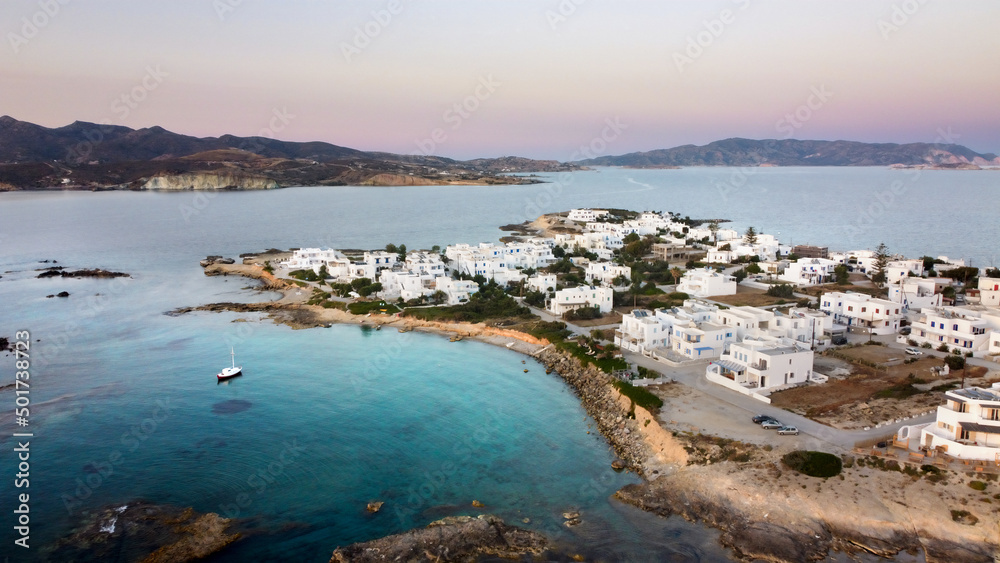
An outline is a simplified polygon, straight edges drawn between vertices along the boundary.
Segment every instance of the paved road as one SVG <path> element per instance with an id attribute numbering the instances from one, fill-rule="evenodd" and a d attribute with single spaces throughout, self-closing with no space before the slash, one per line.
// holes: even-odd
<path id="1" fill-rule="evenodd" d="M 677 367 L 670 366 L 638 354 L 625 352 L 625 359 L 630 362 L 659 372 L 671 377 L 679 383 L 695 388 L 708 395 L 731 406 L 734 426 L 741 425 L 752 428 L 750 418 L 756 414 L 764 414 L 772 416 L 787 424 L 796 426 L 807 439 L 801 441 L 807 446 L 813 442 L 819 447 L 824 444 L 849 450 L 859 441 L 887 435 L 893 433 L 901 426 L 931 422 L 934 418 L 934 414 L 863 431 L 849 431 L 832 428 L 815 421 L 768 404 L 708 381 L 705 377 L 706 362 Z"/>

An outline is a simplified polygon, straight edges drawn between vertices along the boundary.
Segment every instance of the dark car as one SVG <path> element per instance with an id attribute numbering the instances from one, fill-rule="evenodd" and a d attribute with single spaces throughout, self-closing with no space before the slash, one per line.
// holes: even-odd
<path id="1" fill-rule="evenodd" d="M 832 344 L 835 345 L 844 345 L 848 343 L 847 337 L 839 336 L 832 339 Z"/>
<path id="2" fill-rule="evenodd" d="M 760 414 L 762 415 L 757 415 L 752 418 L 752 421 L 757 424 L 760 424 L 766 421 L 770 420 L 774 420 L 774 418 L 768 415 L 766 415 Z"/>

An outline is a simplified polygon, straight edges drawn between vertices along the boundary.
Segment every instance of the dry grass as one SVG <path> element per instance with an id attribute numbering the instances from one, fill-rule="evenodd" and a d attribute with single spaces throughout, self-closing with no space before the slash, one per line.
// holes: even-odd
<path id="1" fill-rule="evenodd" d="M 940 358 L 925 356 L 910 364 L 892 361 L 893 365 L 885 365 L 891 360 L 907 358 L 901 351 L 879 346 L 863 346 L 838 351 L 841 356 L 858 361 L 852 363 L 852 375 L 842 379 L 831 379 L 827 384 L 798 387 L 771 395 L 772 404 L 809 417 L 829 425 L 841 428 L 858 428 L 897 418 L 923 413 L 943 403 L 943 388 L 931 392 L 932 387 L 958 383 L 959 372 L 948 378 L 933 377 L 929 368 L 944 365 Z M 983 377 L 988 370 L 981 367 L 969 367 L 967 379 Z M 872 362 L 879 367 L 871 367 L 858 362 Z"/>
<path id="2" fill-rule="evenodd" d="M 773 305 L 783 301 L 786 302 L 795 302 L 797 299 L 784 299 L 767 295 L 765 290 L 761 290 L 738 285 L 736 295 L 714 296 L 709 297 L 710 300 L 732 306 L 752 306 L 757 307 Z"/>

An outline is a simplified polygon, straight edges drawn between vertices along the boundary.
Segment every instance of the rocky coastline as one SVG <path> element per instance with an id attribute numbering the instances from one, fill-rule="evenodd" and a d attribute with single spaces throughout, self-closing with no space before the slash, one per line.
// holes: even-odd
<path id="1" fill-rule="evenodd" d="M 697 449 L 690 438 L 664 430 L 659 413 L 651 413 L 618 392 L 609 375 L 527 334 L 478 324 L 429 322 L 383 315 L 362 318 L 338 309 L 278 301 L 263 303 L 219 303 L 175 310 L 169 314 L 203 311 L 265 312 L 276 321 L 298 328 L 328 326 L 332 323 L 371 323 L 461 334 L 502 346 L 514 339 L 525 345 L 514 349 L 531 355 L 568 383 L 618 456 L 614 466 L 636 472 L 644 481 L 616 492 L 618 500 L 665 517 L 675 515 L 721 529 L 720 541 L 744 561 L 794 562 L 825 559 L 831 550 L 891 557 L 903 551 L 923 550 L 928 562 L 984 563 L 994 561 L 995 531 L 988 531 L 985 521 L 976 526 L 954 520 L 942 501 L 946 497 L 987 520 L 993 510 L 951 493 L 933 489 L 937 485 L 906 473 L 854 468 L 837 479 L 824 480 L 801 475 L 781 466 L 779 453 L 749 444 L 749 461 L 719 461 L 688 455 Z M 260 279 L 273 288 L 299 289 L 273 277 L 259 266 L 211 264 L 205 275 L 239 274 Z M 415 541 L 405 534 L 377 541 L 402 542 L 400 550 Z M 895 498 L 891 491 L 905 491 L 907 499 Z M 438 545 L 451 548 L 443 539 Z"/>
<path id="2" fill-rule="evenodd" d="M 55 266 L 42 269 L 36 277 L 39 278 L 60 277 L 67 278 L 105 278 L 132 277 L 127 273 L 104 270 L 99 268 L 91 269 L 68 270 L 61 266 Z"/>
<path id="3" fill-rule="evenodd" d="M 229 531 L 233 521 L 213 513 L 197 513 L 193 509 L 154 504 L 140 499 L 120 506 L 107 506 L 89 514 L 81 527 L 72 535 L 59 541 L 52 549 L 49 560 L 70 561 L 82 558 L 89 560 L 123 560 L 150 563 L 185 562 L 200 560 L 223 549 L 241 538 L 241 533 Z"/>
<path id="4" fill-rule="evenodd" d="M 420 528 L 378 539 L 338 548 L 332 553 L 331 563 L 357 563 L 391 561 L 475 561 L 482 556 L 490 556 L 508 559 L 517 559 L 527 556 L 541 554 L 549 545 L 548 539 L 539 533 L 506 524 L 498 517 L 491 515 L 482 515 L 477 517 L 465 516 L 451 517 L 436 521 L 424 528 Z"/>

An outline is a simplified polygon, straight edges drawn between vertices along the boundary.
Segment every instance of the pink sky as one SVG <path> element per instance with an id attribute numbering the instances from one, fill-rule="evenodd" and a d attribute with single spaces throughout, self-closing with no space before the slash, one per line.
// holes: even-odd
<path id="1" fill-rule="evenodd" d="M 0 5 L 2 100 L 0 113 L 48 126 L 63 126 L 77 119 L 139 127 L 158 125 L 177 132 L 201 136 L 266 134 L 289 140 L 320 140 L 361 149 L 412 153 L 432 147 L 425 140 L 437 138 L 430 152 L 456 158 L 515 155 L 565 160 L 598 135 L 609 118 L 628 126 L 605 150 L 608 155 L 706 142 L 729 137 L 839 139 L 879 142 L 956 142 L 981 152 L 1000 152 L 1000 75 L 996 73 L 1000 34 L 995 33 L 1000 7 L 996 2 L 773 1 L 729 0 L 716 2 L 572 1 L 308 2 L 218 1 L 190 3 L 140 1 L 70 2 L 46 13 L 37 1 L 8 0 Z"/>

